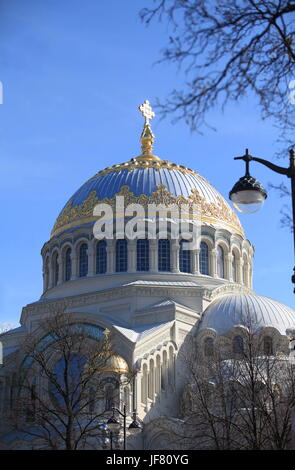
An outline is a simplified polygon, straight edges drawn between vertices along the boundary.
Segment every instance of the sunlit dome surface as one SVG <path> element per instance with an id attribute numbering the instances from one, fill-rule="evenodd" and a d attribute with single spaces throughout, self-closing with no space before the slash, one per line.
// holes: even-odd
<path id="1" fill-rule="evenodd" d="M 129 368 L 127 363 L 125 359 L 118 355 L 114 354 L 108 358 L 105 364 L 100 367 L 100 372 L 110 372 L 115 373 L 126 374 L 129 372 Z"/>
<path id="2" fill-rule="evenodd" d="M 242 325 L 247 327 L 251 326 L 252 328 L 273 327 L 277 329 L 282 335 L 286 335 L 288 329 L 295 329 L 295 311 L 289 307 L 273 299 L 253 294 L 228 294 L 217 298 L 211 303 L 203 313 L 202 320 L 199 327 L 199 331 L 209 327 L 214 330 L 219 334 L 223 334 L 235 326 Z"/>
<path id="3" fill-rule="evenodd" d="M 184 197 L 187 201 L 193 197 L 195 202 L 201 204 L 202 212 L 202 220 L 213 223 L 218 223 L 229 230 L 243 235 L 243 231 L 237 216 L 224 198 L 208 181 L 196 172 L 181 165 L 173 164 L 164 160 L 145 162 L 139 162 L 133 159 L 128 162 L 108 168 L 101 171 L 81 186 L 68 201 L 59 216 L 52 231 L 53 236 L 72 227 L 81 225 L 93 221 L 93 208 L 98 202 L 114 198 L 122 189 L 129 197 L 135 199 L 129 202 L 140 202 L 139 198 L 144 195 L 152 198 L 150 202 L 159 202 L 159 190 L 166 192 L 173 199 Z"/>
<path id="4" fill-rule="evenodd" d="M 154 135 L 150 126 L 150 121 L 155 115 L 147 99 L 139 108 L 145 120 L 141 137 L 141 146 L 142 154 L 126 162 L 109 167 L 102 170 L 81 186 L 70 199 L 64 207 L 57 219 L 51 234 L 53 237 L 66 230 L 71 230 L 75 227 L 94 222 L 93 210 L 96 204 L 100 202 L 112 204 L 117 194 L 125 195 L 125 206 L 131 203 L 138 203 L 146 206 L 150 203 L 179 204 L 197 204 L 200 210 L 202 222 L 218 225 L 243 236 L 243 231 L 237 215 L 223 197 L 207 180 L 190 168 L 163 160 L 153 154 Z"/>

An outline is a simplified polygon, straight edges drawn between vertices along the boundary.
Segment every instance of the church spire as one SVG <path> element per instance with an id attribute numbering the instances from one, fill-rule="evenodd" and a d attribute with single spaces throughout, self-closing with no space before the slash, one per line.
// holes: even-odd
<path id="1" fill-rule="evenodd" d="M 135 159 L 142 160 L 160 160 L 158 156 L 152 155 L 153 145 L 155 138 L 150 125 L 150 120 L 156 115 L 152 109 L 148 100 L 145 100 L 143 104 L 139 106 L 138 110 L 139 109 L 145 119 L 143 130 L 141 136 L 141 140 L 142 154 Z"/>

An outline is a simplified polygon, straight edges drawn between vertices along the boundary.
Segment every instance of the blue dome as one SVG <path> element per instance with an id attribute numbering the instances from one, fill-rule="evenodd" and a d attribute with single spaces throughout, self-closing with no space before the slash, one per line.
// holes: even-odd
<path id="1" fill-rule="evenodd" d="M 174 164 L 165 160 L 147 161 L 139 161 L 132 159 L 127 162 L 109 167 L 99 172 L 80 187 L 66 204 L 58 218 L 52 232 L 52 236 L 72 227 L 93 221 L 93 208 L 100 201 L 113 198 L 123 189 L 128 191 L 129 196 L 133 198 L 132 202 L 137 202 L 136 199 L 143 195 L 153 198 L 159 189 L 164 189 L 169 196 L 176 199 L 181 197 L 186 199 L 194 197 L 197 203 L 201 203 L 202 216 L 211 218 L 211 222 L 220 222 L 228 228 L 242 235 L 243 231 L 237 216 L 222 195 L 204 178 L 194 171 L 181 165 Z"/>
<path id="2" fill-rule="evenodd" d="M 112 172 L 107 174 L 99 173 L 81 186 L 71 198 L 73 205 L 80 205 L 89 195 L 92 191 L 96 191 L 98 199 L 111 198 L 120 191 L 121 187 L 125 185 L 129 186 L 130 190 L 136 196 L 143 194 L 150 195 L 157 190 L 158 185 L 162 184 L 176 197 L 182 195 L 186 197 L 190 196 L 192 190 L 197 189 L 205 197 L 208 202 L 216 202 L 216 196 L 222 197 L 220 193 L 206 180 L 196 173 L 184 173 L 176 169 L 172 170 L 164 168 L 159 169 L 149 168 L 139 168 L 132 171 L 125 169 Z"/>

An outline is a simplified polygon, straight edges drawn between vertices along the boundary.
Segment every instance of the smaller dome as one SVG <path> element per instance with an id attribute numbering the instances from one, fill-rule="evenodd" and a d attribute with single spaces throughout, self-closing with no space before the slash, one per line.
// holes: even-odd
<path id="1" fill-rule="evenodd" d="M 110 356 L 105 365 L 99 370 L 102 372 L 109 372 L 122 374 L 126 374 L 129 372 L 129 368 L 127 363 L 125 359 L 118 355 L 113 355 L 111 356 Z"/>
<path id="2" fill-rule="evenodd" d="M 276 328 L 282 335 L 286 335 L 287 331 L 295 327 L 295 311 L 289 307 L 273 299 L 258 295 L 254 294 L 226 294 L 215 299 L 204 311 L 198 331 L 208 328 L 215 330 L 217 334 L 224 334 L 233 327 L 241 325 L 247 327 L 251 326 L 256 329 L 268 327 Z"/>

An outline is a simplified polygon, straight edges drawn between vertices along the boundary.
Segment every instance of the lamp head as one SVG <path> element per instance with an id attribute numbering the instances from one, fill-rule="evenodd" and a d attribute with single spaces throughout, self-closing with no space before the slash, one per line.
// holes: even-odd
<path id="1" fill-rule="evenodd" d="M 107 424 L 108 429 L 111 431 L 117 431 L 119 430 L 121 426 L 119 422 L 118 422 L 114 416 L 110 418 L 109 419 L 106 424 Z"/>
<path id="2" fill-rule="evenodd" d="M 136 418 L 136 413 L 133 413 L 133 420 L 129 426 L 128 429 L 130 434 L 135 435 L 141 432 L 142 431 L 142 427 L 139 423 Z"/>
<path id="3" fill-rule="evenodd" d="M 246 213 L 253 213 L 259 210 L 262 206 L 264 202 L 267 197 L 267 194 L 262 184 L 257 180 L 248 174 L 244 175 L 246 176 L 241 177 L 238 181 L 233 187 L 229 194 L 229 197 L 232 202 L 234 206 L 239 212 Z"/>

